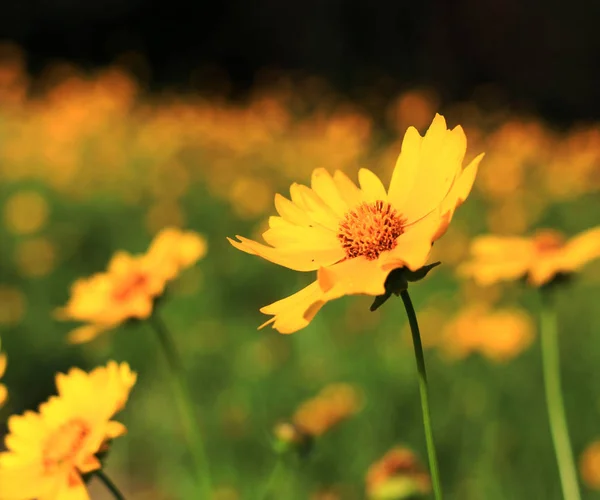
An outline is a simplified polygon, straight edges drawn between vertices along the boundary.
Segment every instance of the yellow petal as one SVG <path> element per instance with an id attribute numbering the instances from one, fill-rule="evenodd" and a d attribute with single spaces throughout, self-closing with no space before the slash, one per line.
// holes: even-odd
<path id="1" fill-rule="evenodd" d="M 2 384 L 0 384 L 0 407 L 5 403 L 8 398 L 8 392 L 6 386 L 5 386 Z"/>
<path id="2" fill-rule="evenodd" d="M 236 236 L 240 241 L 236 241 L 228 238 L 228 241 L 235 247 L 247 253 L 257 255 L 276 264 L 298 271 L 310 271 L 315 270 L 322 266 L 328 266 L 340 260 L 346 255 L 342 247 L 317 249 L 302 247 L 286 247 L 282 249 L 269 247 L 240 236 Z"/>
<path id="3" fill-rule="evenodd" d="M 390 271 L 383 271 L 380 260 L 368 260 L 364 257 L 356 257 L 358 258 L 348 259 L 327 268 L 320 268 L 317 274 L 318 282 L 328 301 L 345 295 L 358 294 L 362 294 L 375 296 L 385 293 L 384 283 Z"/>
<path id="4" fill-rule="evenodd" d="M 281 218 L 277 218 L 271 217 L 269 221 L 270 229 L 266 231 L 262 235 L 263 239 L 269 244 L 279 248 L 287 246 L 300 246 L 318 248 L 335 248 L 341 245 L 335 233 L 319 225 L 315 226 L 297 226 L 290 223 Z"/>
<path id="5" fill-rule="evenodd" d="M 595 227 L 580 234 L 571 239 L 567 244 L 564 250 L 563 260 L 565 268 L 571 270 L 578 270 L 590 261 L 600 258 L 600 227 Z"/>
<path id="6" fill-rule="evenodd" d="M 302 208 L 313 221 L 333 231 L 337 231 L 339 225 L 340 219 L 324 200 L 319 197 L 315 192 L 306 186 L 298 184 L 293 184 L 290 188 L 290 192 L 292 197 L 292 201 Z"/>
<path id="7" fill-rule="evenodd" d="M 479 164 L 484 156 L 484 152 L 472 160 L 466 168 L 462 172 L 454 183 L 450 191 L 442 204 L 442 212 L 451 211 L 451 213 L 466 200 L 472 188 L 478 169 Z"/>
<path id="8" fill-rule="evenodd" d="M 92 340 L 109 328 L 108 326 L 104 327 L 97 325 L 87 325 L 81 326 L 73 330 L 68 334 L 67 339 L 68 342 L 74 344 L 79 344 L 88 342 Z"/>
<path id="9" fill-rule="evenodd" d="M 84 483 L 79 474 L 74 471 L 61 483 L 59 490 L 51 495 L 45 496 L 40 496 L 40 500 L 91 500 L 90 496 Z"/>
<path id="10" fill-rule="evenodd" d="M 329 206 L 341 219 L 349 209 L 348 205 L 341 196 L 337 186 L 329 172 L 323 168 L 318 168 L 313 171 L 311 179 L 311 186 L 313 190 L 322 200 L 326 202 Z"/>
<path id="11" fill-rule="evenodd" d="M 310 225 L 312 221 L 305 211 L 298 207 L 296 204 L 279 194 L 275 194 L 275 207 L 280 216 L 284 219 L 293 224 L 304 226 Z"/>
<path id="12" fill-rule="evenodd" d="M 109 421 L 107 425 L 106 432 L 106 438 L 111 439 L 118 437 L 127 433 L 127 429 L 122 423 L 115 421 Z"/>
<path id="13" fill-rule="evenodd" d="M 418 132 L 414 127 L 409 127 L 406 132 L 402 143 L 400 155 L 399 155 L 391 178 L 388 196 L 391 204 L 398 209 L 404 205 L 413 187 L 420 165 L 419 161 L 422 138 Z"/>
<path id="14" fill-rule="evenodd" d="M 378 176 L 366 168 L 361 168 L 358 173 L 359 181 L 364 197 L 365 201 L 369 202 L 382 201 L 387 201 L 387 193 L 384 186 Z"/>
<path id="15" fill-rule="evenodd" d="M 6 370 L 7 364 L 7 358 L 6 354 L 2 353 L 0 353 L 0 376 L 1 378 L 4 374 Z"/>
<path id="16" fill-rule="evenodd" d="M 314 282 L 305 288 L 294 294 L 262 308 L 259 311 L 265 314 L 274 316 L 258 328 L 262 328 L 270 324 L 282 334 L 289 334 L 299 330 L 307 326 L 319 310 L 324 304 L 323 297 L 323 293 L 317 282 Z"/>
<path id="17" fill-rule="evenodd" d="M 334 173 L 333 179 L 342 197 L 350 209 L 365 201 L 363 194 L 353 181 L 348 178 L 342 171 L 337 170 Z"/>
<path id="18" fill-rule="evenodd" d="M 389 272 L 390 270 L 405 266 L 414 271 L 422 267 L 426 264 L 434 238 L 444 223 L 444 219 L 440 217 L 439 212 L 436 211 L 412 225 L 406 227 L 404 233 L 398 237 L 396 247 L 383 256 L 382 267 Z"/>
<path id="19" fill-rule="evenodd" d="M 439 115 L 437 115 L 422 141 L 420 150 L 418 170 L 411 190 L 404 203 L 394 207 L 406 217 L 409 223 L 416 221 L 440 207 L 444 199 L 448 194 L 456 178 L 460 172 L 466 148 L 466 138 L 461 127 L 457 127 L 452 130 L 446 130 L 445 120 Z"/>

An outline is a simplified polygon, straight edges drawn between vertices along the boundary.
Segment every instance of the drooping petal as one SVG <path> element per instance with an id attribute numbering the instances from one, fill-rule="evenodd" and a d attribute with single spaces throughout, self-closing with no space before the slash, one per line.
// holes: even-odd
<path id="1" fill-rule="evenodd" d="M 387 201 L 387 193 L 385 188 L 378 176 L 371 171 L 365 168 L 361 168 L 358 174 L 360 186 L 366 202 Z"/>
<path id="2" fill-rule="evenodd" d="M 364 257 L 356 257 L 358 258 L 348 259 L 327 268 L 319 268 L 317 275 L 318 282 L 328 301 L 345 295 L 358 294 L 362 294 L 375 296 L 383 294 L 385 290 L 384 284 L 389 272 L 382 269 L 380 260 L 369 260 Z"/>
<path id="3" fill-rule="evenodd" d="M 314 192 L 324 201 L 328 204 L 331 209 L 335 212 L 338 217 L 343 217 L 345 213 L 349 210 L 349 206 L 340 194 L 339 190 L 331 175 L 323 168 L 318 168 L 313 171 L 311 179 L 311 186 Z"/>
<path id="4" fill-rule="evenodd" d="M 600 258 L 600 227 L 596 227 L 581 233 L 570 240 L 565 247 L 563 257 L 563 264 L 566 270 L 578 270 L 590 261 Z"/>
<path id="5" fill-rule="evenodd" d="M 236 248 L 250 254 L 257 255 L 276 264 L 298 271 L 310 271 L 315 270 L 322 266 L 327 266 L 339 261 L 346 255 L 343 249 L 339 244 L 336 248 L 324 248 L 286 247 L 282 249 L 269 247 L 240 236 L 236 236 L 240 241 L 236 241 L 228 238 L 228 241 Z"/>
<path id="6" fill-rule="evenodd" d="M 259 311 L 265 314 L 274 316 L 258 328 L 262 328 L 270 324 L 282 334 L 289 334 L 299 330 L 307 326 L 316 314 L 325 303 L 323 300 L 323 293 L 317 281 L 294 294 L 262 308 Z"/>
<path id="7" fill-rule="evenodd" d="M 89 324 L 74 329 L 68 334 L 67 339 L 68 342 L 74 344 L 86 343 L 92 340 L 106 330 L 112 328 L 109 326 L 103 327 L 98 324 Z"/>
<path id="8" fill-rule="evenodd" d="M 453 214 L 454 210 L 464 202 L 468 196 L 471 190 L 477 174 L 479 164 L 484 156 L 484 152 L 472 160 L 469 164 L 459 175 L 442 204 L 442 213 L 449 211 Z"/>

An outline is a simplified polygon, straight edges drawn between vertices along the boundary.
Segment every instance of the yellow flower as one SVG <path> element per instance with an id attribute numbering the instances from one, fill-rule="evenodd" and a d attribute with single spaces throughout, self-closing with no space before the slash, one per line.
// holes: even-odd
<path id="1" fill-rule="evenodd" d="M 320 436 L 339 423 L 357 412 L 360 406 L 360 397 L 356 390 L 351 386 L 347 384 L 331 384 L 323 389 L 316 397 L 305 402 L 298 408 L 293 417 L 293 421 L 294 425 L 302 434 L 316 437 Z"/>
<path id="2" fill-rule="evenodd" d="M 462 358 L 477 351 L 490 360 L 500 362 L 510 360 L 530 346 L 534 338 L 532 320 L 522 311 L 509 309 L 491 310 L 488 306 L 481 304 L 475 304 L 463 310 L 444 327 L 441 339 L 442 347 L 448 356 L 455 358 Z"/>
<path id="3" fill-rule="evenodd" d="M 262 326 L 272 323 L 280 333 L 292 333 L 306 326 L 326 302 L 348 294 L 383 295 L 385 279 L 392 269 L 405 267 L 414 271 L 425 265 L 433 242 L 445 232 L 455 210 L 467 197 L 471 189 L 482 155 L 477 156 L 463 171 L 462 165 L 466 149 L 466 138 L 461 126 L 448 131 L 444 118 L 437 114 L 425 136 L 421 137 L 415 128 L 408 129 L 387 191 L 377 176 L 366 168 L 359 171 L 360 189 L 340 170 L 332 176 L 322 167 L 312 173 L 311 188 L 294 183 L 290 189 L 291 201 L 280 195 L 275 196 L 275 205 L 279 215 L 269 218 L 269 229 L 262 235 L 268 246 L 240 236 L 237 241 L 229 239 L 232 245 L 241 250 L 297 271 L 317 271 L 317 281 L 293 295 L 261 309 L 263 313 L 274 316 Z"/>
<path id="4" fill-rule="evenodd" d="M 28 411 L 22 415 L 10 417 L 8 423 L 10 433 L 5 437 L 5 444 L 8 451 L 0 454 L 0 500 L 28 500 L 35 497 L 41 500 L 86 500 L 90 499 L 81 476 L 98 469 L 102 466 L 96 455 L 105 449 L 107 442 L 125 433 L 127 429 L 120 423 L 110 419 L 123 407 L 136 378 L 126 363 L 119 364 L 112 362 L 105 367 L 98 368 L 89 373 L 76 369 L 70 370 L 68 374 L 57 374 L 56 381 L 59 395 L 52 397 L 40 406 L 38 412 Z"/>
<path id="5" fill-rule="evenodd" d="M 0 352 L 0 378 L 2 378 L 5 372 L 7 364 L 7 359 L 6 354 Z M 0 408 L 4 404 L 8 397 L 8 392 L 5 385 L 0 383 Z"/>
<path id="6" fill-rule="evenodd" d="M 580 458 L 580 470 L 583 481 L 591 488 L 598 490 L 600 490 L 600 441 L 596 440 L 585 449 Z"/>
<path id="7" fill-rule="evenodd" d="M 151 315 L 155 298 L 162 294 L 168 281 L 174 279 L 184 267 L 189 267 L 206 253 L 206 244 L 202 237 L 192 232 L 183 232 L 176 229 L 169 228 L 163 230 L 156 236 L 147 253 L 140 255 L 132 255 L 121 251 L 116 253 L 109 263 L 107 271 L 76 281 L 71 288 L 71 296 L 65 307 L 58 309 L 56 313 L 58 319 L 80 321 L 88 323 L 70 332 L 69 337 L 70 342 L 79 343 L 91 340 L 103 331 L 111 329 L 129 319 L 145 319 Z"/>
<path id="8" fill-rule="evenodd" d="M 571 273 L 580 269 L 589 262 L 600 257 L 600 226 L 588 230 L 566 241 L 563 235 L 553 230 L 542 230 L 530 237 L 506 237 L 491 235 L 480 236 L 474 240 L 471 246 L 472 260 L 459 268 L 459 273 L 473 277 L 478 284 L 487 285 L 506 280 L 511 280 L 527 277 L 528 283 L 534 286 L 545 285 L 560 273 Z"/>
<path id="9" fill-rule="evenodd" d="M 367 498 L 375 500 L 400 500 L 427 495 L 431 489 L 429 477 L 411 450 L 398 446 L 389 451 L 369 468 L 366 479 Z"/>

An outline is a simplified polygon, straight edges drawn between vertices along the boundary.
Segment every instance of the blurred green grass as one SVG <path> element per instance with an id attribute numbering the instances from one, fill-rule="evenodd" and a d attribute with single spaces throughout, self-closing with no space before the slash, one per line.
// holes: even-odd
<path id="1" fill-rule="evenodd" d="M 64 339 L 71 326 L 51 319 L 53 309 L 65 303 L 73 280 L 102 270 L 116 249 L 143 253 L 157 228 L 174 222 L 205 235 L 209 245 L 208 255 L 170 287 L 160 309 L 184 354 L 210 461 L 210 473 L 217 488 L 236 490 L 240 498 L 255 498 L 276 460 L 270 444 L 274 424 L 291 416 L 297 406 L 329 383 L 343 381 L 359 387 L 366 401 L 363 410 L 321 438 L 308 460 L 290 463 L 275 498 L 306 499 L 319 491 L 337 487 L 341 499 L 364 499 L 364 478 L 369 465 L 398 443 L 406 444 L 426 460 L 415 365 L 400 299 L 391 300 L 375 313 L 369 313 L 370 297 L 347 297 L 327 305 L 306 329 L 286 337 L 269 328 L 255 331 L 265 319 L 257 309 L 308 285 L 313 276 L 295 273 L 234 250 L 224 237 L 256 234 L 263 226 L 274 192 L 285 192 L 291 179 L 308 184 L 310 170 L 350 144 L 358 144 L 356 152 L 332 162 L 352 175 L 369 160 L 384 180 L 392 165 L 377 169 L 398 145 L 396 131 L 373 125 L 367 140 L 325 135 L 318 141 L 313 137 L 297 151 L 322 146 L 314 164 L 290 154 L 319 123 L 333 124 L 332 103 L 323 103 L 317 118 L 286 117 L 301 125 L 283 125 L 290 150 L 276 152 L 282 135 L 269 136 L 257 148 L 240 155 L 236 147 L 246 131 L 261 124 L 260 116 L 219 103 L 231 136 L 217 145 L 186 141 L 167 147 L 195 116 L 181 124 L 169 104 L 133 104 L 133 99 L 111 104 L 100 126 L 81 136 L 76 127 L 100 119 L 87 113 L 73 123 L 61 122 L 60 105 L 94 97 L 98 82 L 93 79 L 57 100 L 22 101 L 0 113 L 0 207 L 4 207 L 0 236 L 0 286 L 18 292 L 26 300 L 22 317 L 15 302 L 3 304 L 2 345 L 10 360 L 4 381 L 10 389 L 10 401 L 1 411 L 2 418 L 34 407 L 54 392 L 53 375 L 74 365 L 89 369 L 110 359 L 128 361 L 140 376 L 121 419 L 129 429 L 128 436 L 115 442 L 106 469 L 132 498 L 193 498 L 188 456 L 168 384 L 165 364 L 148 324 L 129 323 L 85 346 L 69 346 Z M 446 498 L 466 500 L 561 498 L 545 408 L 537 339 L 529 349 L 505 363 L 494 363 L 476 354 L 453 362 L 435 348 L 426 350 L 434 426 Z M 600 364 L 598 267 L 591 266 L 589 274 L 562 291 L 558 303 L 566 406 L 576 455 L 600 435 Z M 597 224 L 600 207 L 595 184 L 585 181 L 586 188 L 570 197 L 554 197 L 532 182 L 499 200 L 478 189 L 460 210 L 444 240 L 458 242 L 496 228 L 488 213 L 508 207 L 520 193 L 537 193 L 535 216 L 530 215 L 527 197 L 520 209 L 526 222 L 522 231 L 539 226 L 555 227 L 571 234 Z M 457 256 L 410 289 L 418 312 L 443 302 L 451 305 L 448 318 L 465 306 L 464 284 L 456 279 L 453 266 L 465 255 L 462 246 Z M 64 146 L 78 149 L 70 165 L 40 154 L 17 155 L 11 148 L 16 131 L 31 135 L 26 147 L 37 150 L 35 116 L 54 112 L 61 127 L 75 127 Z M 48 205 L 48 218 L 34 231 L 19 231 L 18 219 L 28 217 L 6 209 L 10 198 L 25 191 L 39 193 Z M 523 307 L 535 317 L 538 303 L 534 291 L 507 284 L 499 302 Z M 163 113 L 169 124 L 155 135 L 156 145 L 134 146 L 134 137 L 149 121 Z M 112 143 L 116 135 L 127 151 L 112 167 L 89 153 L 86 145 L 95 141 L 94 152 Z M 44 273 L 35 266 L 48 257 L 34 251 L 24 252 L 23 244 L 37 238 L 50 243 L 53 255 Z M 161 183 L 168 193 L 173 164 L 186 175 L 182 194 L 160 200 Z M 225 195 L 237 177 L 251 177 L 251 188 L 229 197 Z M 156 205 L 180 210 L 175 216 L 164 210 L 165 223 L 147 217 Z M 59 169 L 76 171 L 63 182 L 55 182 Z M 254 192 L 256 185 L 265 187 L 267 202 Z M 149 185 L 156 169 L 162 172 L 161 182 Z M 486 141 L 466 133 L 481 148 Z M 42 136 L 45 147 L 59 139 Z M 278 154 L 288 166 L 277 165 Z M 436 256 L 444 261 L 444 246 Z M 587 489 L 583 498 L 596 498 Z M 502 171 L 495 182 L 505 182 Z"/>

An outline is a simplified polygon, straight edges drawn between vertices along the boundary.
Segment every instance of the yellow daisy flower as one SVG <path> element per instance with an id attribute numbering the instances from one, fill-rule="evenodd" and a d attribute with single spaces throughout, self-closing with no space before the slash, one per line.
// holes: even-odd
<path id="1" fill-rule="evenodd" d="M 274 316 L 262 326 L 270 324 L 281 333 L 292 333 L 306 326 L 326 302 L 348 294 L 383 295 L 385 279 L 393 269 L 405 267 L 413 271 L 425 266 L 433 242 L 445 232 L 455 210 L 466 198 L 471 190 L 482 155 L 477 156 L 463 171 L 462 165 L 466 149 L 466 138 L 461 126 L 448 131 L 444 118 L 437 114 L 425 136 L 421 137 L 414 127 L 408 129 L 387 191 L 377 176 L 366 168 L 359 171 L 360 189 L 342 171 L 336 171 L 333 176 L 321 167 L 312 173 L 311 188 L 294 183 L 290 188 L 291 200 L 279 195 L 275 196 L 275 207 L 280 215 L 269 218 L 269 229 L 262 235 L 268 246 L 237 235 L 238 241 L 229 239 L 232 245 L 243 251 L 297 271 L 317 271 L 317 280 L 296 294 L 262 308 L 261 312 Z"/>
<path id="2" fill-rule="evenodd" d="M 548 283 L 559 274 L 576 272 L 589 262 L 600 257 L 600 226 L 587 230 L 567 241 L 561 233 L 553 230 L 542 230 L 530 237 L 506 237 L 491 235 L 480 236 L 473 241 L 471 247 L 472 260 L 459 268 L 459 274 L 471 277 L 480 285 L 489 285 L 501 281 L 513 280 L 526 277 L 529 284 L 538 287 Z"/>
<path id="3" fill-rule="evenodd" d="M 7 363 L 7 359 L 6 354 L 0 352 L 0 378 L 2 378 L 6 370 Z M 8 397 L 8 392 L 6 386 L 0 383 L 0 408 L 5 403 Z"/>
<path id="4" fill-rule="evenodd" d="M 22 415 L 10 417 L 8 423 L 10 433 L 5 437 L 5 444 L 8 451 L 0 454 L 0 500 L 27 500 L 34 498 L 41 500 L 86 500 L 90 499 L 81 475 L 100 469 L 101 464 L 96 455 L 105 449 L 107 442 L 125 433 L 127 429 L 120 423 L 110 419 L 123 407 L 136 378 L 126 363 L 119 364 L 112 362 L 105 367 L 98 368 L 89 373 L 76 369 L 70 370 L 68 374 L 58 374 L 56 379 L 59 395 L 52 397 L 40 406 L 38 412 L 28 411 Z"/>
<path id="5" fill-rule="evenodd" d="M 128 319 L 145 319 L 151 315 L 155 299 L 162 294 L 168 281 L 174 279 L 184 267 L 189 267 L 206 253 L 206 242 L 200 235 L 192 232 L 183 232 L 177 229 L 166 228 L 156 236 L 147 253 L 140 255 L 132 255 L 122 251 L 116 253 L 109 263 L 107 271 L 76 281 L 71 288 L 71 297 L 66 305 L 56 311 L 56 317 L 61 320 L 71 320 L 88 323 L 72 331 L 69 335 L 69 342 L 80 343 L 91 340 L 104 331 L 114 328 Z"/>

